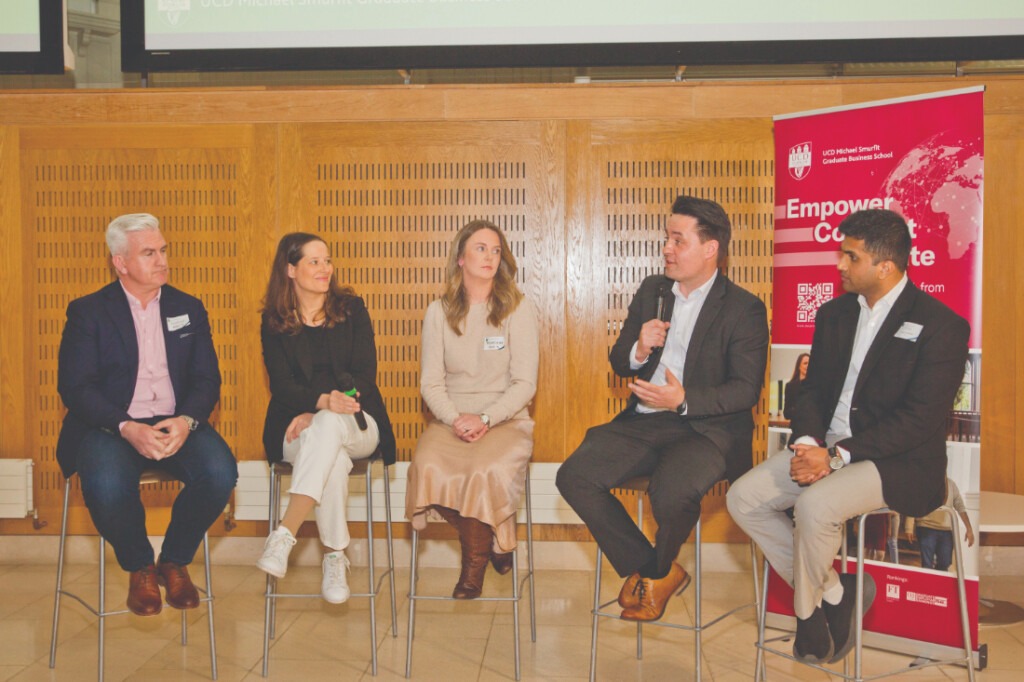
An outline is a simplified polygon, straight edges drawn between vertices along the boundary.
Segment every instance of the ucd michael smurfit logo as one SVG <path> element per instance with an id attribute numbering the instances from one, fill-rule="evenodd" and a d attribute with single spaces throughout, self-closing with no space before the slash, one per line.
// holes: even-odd
<path id="1" fill-rule="evenodd" d="M 811 168 L 811 142 L 804 142 L 791 147 L 789 151 L 788 162 L 788 167 L 790 175 L 796 180 L 801 180 L 808 175 Z"/>
<path id="2" fill-rule="evenodd" d="M 190 11 L 191 0 L 158 0 L 157 9 L 162 19 L 168 24 L 172 26 L 176 26 L 186 18 Z"/>

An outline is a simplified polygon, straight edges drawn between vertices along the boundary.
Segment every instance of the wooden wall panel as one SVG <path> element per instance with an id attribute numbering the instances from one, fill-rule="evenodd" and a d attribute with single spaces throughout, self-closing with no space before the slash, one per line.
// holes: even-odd
<path id="1" fill-rule="evenodd" d="M 25 286 L 26 400 L 32 426 L 26 441 L 37 462 L 37 507 L 57 509 L 64 486 L 54 454 L 64 410 L 56 391 L 57 351 L 69 300 L 96 290 L 112 280 L 103 233 L 111 217 L 130 212 L 148 212 L 157 215 L 170 246 L 171 284 L 201 298 L 207 307 L 223 379 L 220 403 L 212 418 L 221 434 L 236 451 L 240 434 L 251 426 L 240 422 L 239 401 L 243 388 L 239 380 L 253 355 L 242 347 L 254 338 L 240 334 L 240 309 L 252 310 L 252 301 L 240 302 L 240 250 L 250 243 L 250 209 L 254 200 L 251 181 L 252 137 L 249 128 L 240 126 L 215 130 L 112 128 L 101 130 L 67 128 L 56 132 L 28 128 L 21 140 L 20 172 Z M 176 486 L 165 484 L 160 492 L 146 493 L 152 503 L 169 507 Z M 81 506 L 76 480 L 76 506 Z"/>
<path id="2" fill-rule="evenodd" d="M 161 216 L 172 245 L 172 282 L 202 297 L 210 309 L 226 381 L 218 421 L 240 459 L 263 459 L 260 434 L 268 394 L 258 341 L 259 308 L 276 242 L 288 230 L 322 231 L 335 249 L 343 275 L 367 298 L 380 337 L 382 386 L 398 425 L 401 457 L 407 460 L 423 422 L 417 387 L 419 327 L 426 304 L 438 295 L 449 238 L 469 217 L 488 216 L 507 228 L 521 266 L 521 283 L 540 311 L 542 323 L 542 379 L 534 410 L 538 423 L 536 461 L 560 461 L 576 447 L 588 426 L 606 421 L 620 406 L 626 390 L 609 372 L 606 357 L 629 299 L 643 275 L 658 269 L 662 223 L 674 195 L 682 190 L 721 200 L 735 221 L 729 276 L 768 301 L 771 292 L 772 114 L 986 83 L 986 193 L 984 418 L 983 488 L 1024 493 L 1024 402 L 1016 399 L 1024 380 L 1024 319 L 1005 294 L 1024 295 L 1017 265 L 1024 257 L 1024 205 L 1017 199 L 1024 179 L 1024 77 L 795 82 L 697 83 L 203 90 L 0 92 L 0 394 L 0 457 L 35 457 L 40 472 L 36 498 L 47 533 L 55 531 L 60 484 L 52 453 L 62 409 L 55 395 L 56 347 L 67 301 L 108 282 L 101 230 L 119 212 L 147 210 Z M 708 503 L 707 538 L 735 537 L 717 493 Z M 0 532 L 35 532 L 29 522 L 0 520 Z M 765 423 L 759 419 L 756 448 L 763 449 Z M 580 537 L 579 528 L 565 528 L 562 537 Z"/>
<path id="3" fill-rule="evenodd" d="M 377 380 L 387 401 L 397 440 L 400 460 L 409 460 L 424 425 L 424 410 L 419 392 L 420 330 L 425 307 L 443 292 L 449 245 L 456 232 L 469 220 L 486 217 L 503 229 L 519 265 L 518 282 L 538 308 L 544 347 L 540 372 L 545 379 L 533 406 L 535 414 L 547 414 L 564 403 L 560 366 L 563 345 L 560 211 L 560 132 L 550 124 L 532 123 L 477 123 L 305 126 L 299 131 L 298 157 L 290 168 L 300 180 L 288 189 L 299 194 L 287 201 L 299 208 L 294 227 L 321 233 L 333 247 L 341 280 L 352 285 L 363 296 L 374 319 L 379 360 Z M 560 419 L 539 419 L 535 439 L 535 461 L 560 461 L 564 458 Z"/>
<path id="4" fill-rule="evenodd" d="M 664 226 L 673 201 L 680 193 L 716 200 L 727 210 L 734 227 L 727 274 L 732 280 L 761 297 L 770 306 L 772 254 L 773 156 L 769 125 L 763 120 L 737 120 L 708 123 L 691 121 L 670 123 L 653 121 L 596 123 L 579 132 L 585 137 L 571 146 L 581 151 L 574 160 L 580 167 L 591 169 L 584 182 L 572 186 L 580 195 L 566 197 L 585 217 L 589 255 L 571 265 L 582 269 L 574 279 L 584 283 L 578 292 L 590 299 L 585 314 L 567 319 L 569 337 L 593 340 L 578 351 L 583 355 L 569 365 L 576 371 L 567 378 L 570 384 L 582 388 L 567 435 L 571 448 L 581 441 L 588 427 L 608 421 L 623 408 L 629 396 L 627 382 L 613 373 L 606 358 L 618 336 L 632 298 L 644 277 L 663 271 Z M 713 491 L 704 504 L 711 537 L 721 537 L 731 526 L 724 515 L 724 483 Z M 763 457 L 767 435 L 767 391 L 761 394 L 753 451 Z"/>

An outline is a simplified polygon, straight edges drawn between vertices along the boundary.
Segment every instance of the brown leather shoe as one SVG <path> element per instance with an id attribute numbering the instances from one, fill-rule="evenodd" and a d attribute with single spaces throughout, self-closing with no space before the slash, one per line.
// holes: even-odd
<path id="1" fill-rule="evenodd" d="M 170 562 L 160 561 L 157 565 L 159 576 L 159 582 L 166 587 L 166 602 L 172 607 L 178 609 L 192 609 L 197 607 L 199 603 L 199 597 L 198 592 L 191 580 L 186 567 Z"/>
<path id="2" fill-rule="evenodd" d="M 638 584 L 641 578 L 638 572 L 635 572 L 627 578 L 620 591 L 618 598 L 618 602 L 619 606 L 625 609 L 639 604 L 639 593 Z"/>
<path id="3" fill-rule="evenodd" d="M 624 609 L 621 615 L 621 619 L 633 621 L 656 621 L 662 617 L 669 598 L 674 594 L 681 594 L 688 586 L 690 582 L 690 577 L 678 563 L 673 562 L 667 576 L 661 579 L 641 578 L 638 584 L 637 594 L 640 602 L 635 606 Z"/>
<path id="4" fill-rule="evenodd" d="M 497 573 L 501 575 L 505 575 L 511 571 L 513 567 L 513 559 L 514 555 L 512 552 L 504 553 L 491 553 L 491 563 Z"/>
<path id="5" fill-rule="evenodd" d="M 492 552 L 493 532 L 490 526 L 476 519 L 462 516 L 460 531 L 460 541 L 462 552 L 462 567 L 459 579 L 452 593 L 453 598 L 460 599 L 475 599 L 481 595 L 486 568 Z"/>
<path id="6" fill-rule="evenodd" d="M 132 613 L 141 616 L 158 615 L 161 611 L 163 602 L 158 584 L 156 567 L 151 564 L 143 568 L 130 573 L 127 606 Z"/>

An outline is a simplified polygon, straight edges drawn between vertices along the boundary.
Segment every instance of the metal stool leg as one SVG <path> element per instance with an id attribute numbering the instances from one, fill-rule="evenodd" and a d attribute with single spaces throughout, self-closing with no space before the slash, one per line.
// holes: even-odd
<path id="1" fill-rule="evenodd" d="M 407 679 L 411 677 L 412 655 L 412 648 L 415 624 L 416 588 L 417 574 L 418 532 L 413 528 L 412 534 L 409 587 L 409 617 L 407 633 L 407 646 L 405 676 Z"/>
<path id="2" fill-rule="evenodd" d="M 58 633 L 59 617 L 63 587 L 63 574 L 68 517 L 68 508 L 70 488 L 70 479 L 66 479 L 63 504 L 61 528 L 59 542 L 59 551 L 53 615 L 49 664 L 50 669 L 55 668 L 57 639 Z"/>
<path id="3" fill-rule="evenodd" d="M 603 556 L 599 545 L 596 551 L 596 558 L 595 581 L 592 617 L 592 640 L 590 656 L 590 666 L 589 681 L 594 682 L 596 673 L 596 660 L 599 626 L 600 594 L 602 575 L 602 570 Z"/>
<path id="4" fill-rule="evenodd" d="M 701 533 L 701 520 L 699 516 L 695 528 L 695 574 L 694 578 L 695 586 L 695 619 L 694 623 L 695 661 L 695 675 L 694 679 L 698 682 L 702 679 L 702 635 L 703 625 L 701 608 L 702 594 Z"/>
<path id="5" fill-rule="evenodd" d="M 969 682 L 975 682 L 975 673 L 973 657 L 973 645 L 971 635 L 965 585 L 962 548 L 960 544 L 960 520 L 955 510 L 950 507 L 944 507 L 951 521 L 951 525 L 957 574 L 957 586 L 960 611 L 961 626 L 964 645 L 965 662 L 968 672 Z"/>
<path id="6" fill-rule="evenodd" d="M 211 659 L 211 676 L 212 680 L 217 680 L 218 675 L 214 622 L 214 596 L 212 584 L 212 577 L 209 546 L 208 535 L 204 532 L 203 544 L 206 593 L 205 595 L 208 609 L 208 619 Z"/>
<path id="7" fill-rule="evenodd" d="M 106 615 L 105 602 L 105 555 L 106 543 L 102 535 L 99 538 L 99 565 L 98 590 L 98 681 L 102 682 L 104 675 L 105 620 Z"/>
<path id="8" fill-rule="evenodd" d="M 526 509 L 527 542 L 528 564 L 528 576 L 530 599 L 531 641 L 536 642 L 535 590 L 534 569 L 533 529 L 532 520 L 532 503 L 529 471 L 528 467 L 525 489 Z"/>
<path id="9" fill-rule="evenodd" d="M 370 619 L 371 667 L 371 674 L 376 676 L 377 670 L 376 625 L 376 603 L 373 526 L 372 489 L 372 463 L 368 463 L 365 472 L 368 555 L 368 584 Z"/>
<path id="10" fill-rule="evenodd" d="M 392 632 L 393 639 L 398 637 L 395 580 L 395 567 L 393 543 L 391 502 L 389 474 L 389 468 L 388 464 L 383 464 L 384 474 L 384 489 L 386 524 L 389 579 Z"/>
<path id="11" fill-rule="evenodd" d="M 766 556 L 763 561 L 763 578 L 761 584 L 762 589 L 758 607 L 758 627 L 757 654 L 755 664 L 755 682 L 761 682 L 766 679 L 766 668 L 764 658 L 766 610 L 767 595 L 770 571 L 770 565 Z"/>
<path id="12" fill-rule="evenodd" d="M 276 598 L 272 595 L 276 594 L 276 579 L 267 573 L 266 579 L 263 652 L 262 676 L 267 677 L 269 673 L 269 642 L 275 635 L 276 607 Z M 277 528 L 280 506 L 279 501 L 280 479 L 276 472 L 275 465 L 270 463 L 270 474 L 268 508 L 268 534 L 273 532 Z"/>

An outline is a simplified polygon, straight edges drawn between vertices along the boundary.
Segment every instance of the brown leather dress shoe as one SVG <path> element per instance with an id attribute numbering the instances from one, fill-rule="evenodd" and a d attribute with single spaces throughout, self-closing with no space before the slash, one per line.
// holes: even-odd
<path id="1" fill-rule="evenodd" d="M 641 578 L 636 591 L 640 602 L 635 606 L 624 609 L 621 615 L 621 619 L 633 621 L 656 621 L 662 617 L 669 598 L 674 594 L 681 594 L 688 586 L 690 582 L 690 577 L 678 563 L 673 562 L 667 576 L 661 579 Z"/>
<path id="2" fill-rule="evenodd" d="M 635 572 L 627 578 L 622 587 L 618 596 L 618 602 L 619 606 L 625 609 L 639 604 L 639 593 L 638 584 L 641 578 L 639 572 Z"/>
<path id="3" fill-rule="evenodd" d="M 161 611 L 163 602 L 158 584 L 156 566 L 150 565 L 130 573 L 127 606 L 132 613 L 141 616 L 158 615 Z"/>
<path id="4" fill-rule="evenodd" d="M 166 587 L 166 602 L 172 607 L 178 609 L 189 609 L 196 608 L 200 602 L 198 592 L 191 580 L 186 567 L 170 562 L 161 561 L 156 565 L 159 573 L 159 582 Z"/>

